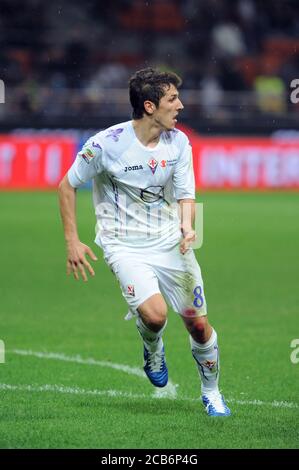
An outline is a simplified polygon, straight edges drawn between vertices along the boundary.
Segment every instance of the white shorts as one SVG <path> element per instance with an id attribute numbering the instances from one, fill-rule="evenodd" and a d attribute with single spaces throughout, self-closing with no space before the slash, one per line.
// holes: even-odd
<path id="1" fill-rule="evenodd" d="M 119 282 L 122 293 L 129 306 L 130 310 L 133 314 L 138 315 L 138 307 L 151 296 L 158 293 L 163 295 L 168 305 L 176 312 L 187 317 L 193 317 L 202 316 L 207 314 L 207 307 L 204 294 L 203 282 L 200 269 L 192 249 L 189 249 L 183 256 L 179 250 L 179 243 L 172 248 L 166 251 L 144 249 L 125 251 L 121 247 L 118 252 L 104 257 L 107 263 Z"/>

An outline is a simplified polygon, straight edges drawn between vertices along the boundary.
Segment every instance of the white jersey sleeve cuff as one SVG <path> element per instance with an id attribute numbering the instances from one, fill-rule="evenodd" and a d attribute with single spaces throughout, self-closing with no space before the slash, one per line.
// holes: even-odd
<path id="1" fill-rule="evenodd" d="M 77 175 L 74 167 L 71 167 L 68 172 L 67 174 L 68 180 L 70 184 L 73 188 L 77 188 L 81 186 L 83 183 L 79 178 Z"/>
<path id="2" fill-rule="evenodd" d="M 175 193 L 176 200 L 187 199 L 196 199 L 194 191 L 190 192 L 176 190 Z"/>

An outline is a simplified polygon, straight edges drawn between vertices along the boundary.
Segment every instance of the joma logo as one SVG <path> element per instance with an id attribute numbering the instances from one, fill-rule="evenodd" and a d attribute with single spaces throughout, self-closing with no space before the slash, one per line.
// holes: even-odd
<path id="1" fill-rule="evenodd" d="M 135 165 L 133 166 L 126 166 L 124 171 L 126 172 L 129 171 L 134 171 L 143 169 L 143 166 L 141 165 Z"/>

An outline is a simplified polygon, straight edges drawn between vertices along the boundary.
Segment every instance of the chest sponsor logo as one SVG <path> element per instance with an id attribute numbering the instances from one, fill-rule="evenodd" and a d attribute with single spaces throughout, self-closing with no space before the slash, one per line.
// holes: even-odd
<path id="1" fill-rule="evenodd" d="M 178 159 L 169 159 L 171 160 L 167 160 L 166 165 L 169 166 L 173 166 L 177 163 Z"/>
<path id="2" fill-rule="evenodd" d="M 155 174 L 156 168 L 157 170 L 158 162 L 154 159 L 150 159 L 148 162 L 148 166 L 149 166 L 153 174 Z"/>
<path id="3" fill-rule="evenodd" d="M 132 166 L 126 166 L 124 171 L 126 172 L 131 171 L 142 170 L 143 168 L 143 166 L 141 165 L 134 165 Z"/>

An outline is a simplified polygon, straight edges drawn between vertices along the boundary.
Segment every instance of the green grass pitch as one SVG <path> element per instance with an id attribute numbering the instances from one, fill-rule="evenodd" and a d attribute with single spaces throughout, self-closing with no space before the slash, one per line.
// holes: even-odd
<path id="1" fill-rule="evenodd" d="M 210 321 L 218 333 L 221 355 L 221 388 L 232 410 L 231 418 L 208 418 L 199 400 L 200 390 L 196 366 L 192 358 L 187 334 L 179 317 L 169 310 L 169 323 L 164 337 L 170 378 L 173 384 L 178 384 L 176 398 L 157 398 L 150 383 L 138 373 L 142 366 L 142 346 L 133 321 L 126 322 L 123 318 L 127 310 L 116 281 L 93 242 L 95 221 L 89 192 L 81 191 L 78 195 L 79 232 L 82 240 L 96 250 L 99 258 L 95 264 L 96 276 L 86 284 L 65 276 L 65 252 L 56 193 L 0 193 L 1 208 L 0 229 L 1 253 L 0 290 L 1 294 L 0 337 L 6 346 L 5 363 L 0 363 L 0 393 L 1 401 L 0 448 L 187 448 L 299 448 L 299 365 L 291 362 L 291 341 L 299 336 L 298 312 L 299 308 L 298 268 L 299 264 L 299 196 L 293 193 L 236 194 L 210 193 L 198 197 L 204 204 L 204 242 L 202 248 L 196 251 L 203 273 Z M 50 357 L 49 353 L 59 353 L 64 356 Z"/>

